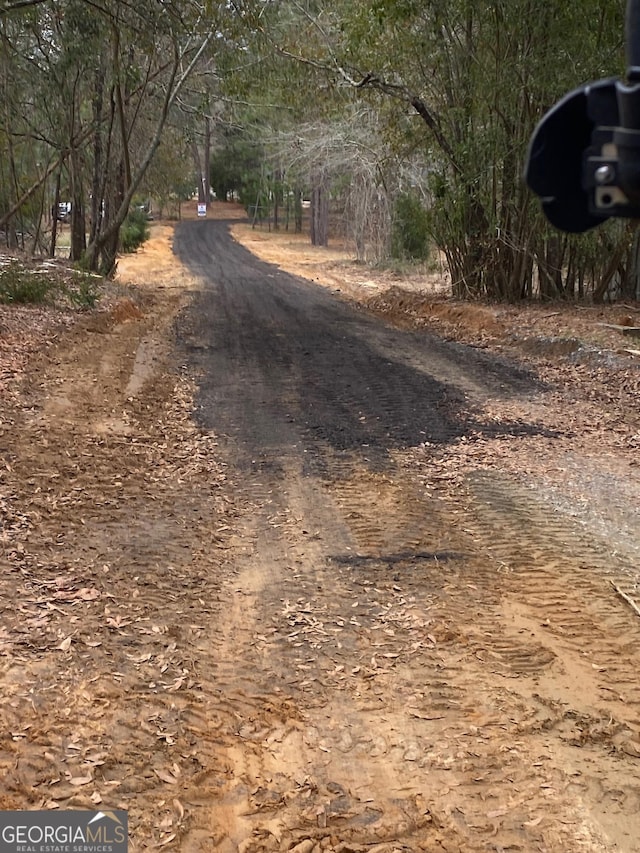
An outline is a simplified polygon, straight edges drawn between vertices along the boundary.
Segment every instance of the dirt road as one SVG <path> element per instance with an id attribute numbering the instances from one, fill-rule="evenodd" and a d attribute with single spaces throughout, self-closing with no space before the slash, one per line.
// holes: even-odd
<path id="1" fill-rule="evenodd" d="M 265 265 L 230 239 L 225 223 L 205 221 L 178 225 L 173 245 L 183 271 L 168 265 L 132 302 L 125 293 L 99 323 L 91 317 L 44 356 L 22 407 L 1 432 L 6 458 L 1 644 L 3 808 L 109 806 L 129 809 L 132 850 L 257 851 L 583 851 L 640 850 L 640 616 L 634 610 L 640 540 L 637 523 L 640 477 L 633 463 L 633 419 L 595 446 L 575 431 L 576 412 L 597 417 L 598 408 L 574 389 L 560 389 L 509 357 L 388 325 L 321 288 Z"/>

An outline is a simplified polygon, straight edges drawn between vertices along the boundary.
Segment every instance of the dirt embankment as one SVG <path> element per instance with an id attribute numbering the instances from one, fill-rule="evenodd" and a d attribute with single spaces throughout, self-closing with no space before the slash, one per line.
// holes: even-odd
<path id="1" fill-rule="evenodd" d="M 174 839 L 186 820 L 180 784 L 201 771 L 197 739 L 185 718 L 199 719 L 207 702 L 194 653 L 216 608 L 220 566 L 229 547 L 229 525 L 235 511 L 214 439 L 202 434 L 192 422 L 194 380 L 174 361 L 173 324 L 196 282 L 171 257 L 172 226 L 161 226 L 140 255 L 121 263 L 122 282 L 108 286 L 97 311 L 58 314 L 42 309 L 3 309 L 0 323 L 15 355 L 5 375 L 5 394 L 0 403 L 1 491 L 0 660 L 1 777 L 0 806 L 5 809 L 121 807 L 130 810 L 132 850 L 143 850 Z"/>

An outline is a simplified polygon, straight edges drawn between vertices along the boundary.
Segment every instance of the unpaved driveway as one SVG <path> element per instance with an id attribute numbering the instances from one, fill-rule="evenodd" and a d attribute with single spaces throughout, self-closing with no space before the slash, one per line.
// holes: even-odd
<path id="1" fill-rule="evenodd" d="M 183 271 L 169 267 L 130 304 L 125 295 L 99 323 L 90 317 L 43 356 L 21 410 L 2 434 L 8 466 L 3 477 L 7 534 L 3 558 L 1 659 L 3 808 L 107 806 L 129 809 L 133 850 L 253 851 L 600 851 L 640 849 L 639 617 L 634 610 L 638 543 L 638 475 L 633 465 L 634 422 L 601 429 L 599 410 L 579 388 L 563 388 L 507 356 L 443 341 L 427 333 L 395 329 L 323 290 L 261 263 L 229 239 L 225 224 L 206 221 L 180 224 L 173 243 Z M 583 430 L 591 416 L 596 443 Z"/>

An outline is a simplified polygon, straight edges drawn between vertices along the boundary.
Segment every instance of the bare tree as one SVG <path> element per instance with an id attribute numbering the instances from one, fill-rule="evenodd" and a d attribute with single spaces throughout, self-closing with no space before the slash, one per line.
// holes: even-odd
<path id="1" fill-rule="evenodd" d="M 62 170 L 64 193 L 72 203 L 72 258 L 107 274 L 114 268 L 120 229 L 156 151 L 179 94 L 208 51 L 217 30 L 216 12 L 229 13 L 226 4 L 148 0 L 133 4 L 120 0 L 109 0 L 97 5 L 87 0 L 62 0 L 58 3 L 31 3 L 27 15 L 19 2 L 0 7 L 0 34 L 3 54 L 7 59 L 0 68 L 11 105 L 0 142 L 0 166 L 18 162 L 11 154 L 11 146 L 21 145 L 26 153 L 37 149 L 41 169 L 16 168 L 13 197 L 0 201 L 0 228 L 26 209 L 38 192 L 45 191 Z M 90 210 L 90 226 L 87 230 L 86 212 Z"/>
<path id="2" fill-rule="evenodd" d="M 389 255 L 394 199 L 409 186 L 419 187 L 421 193 L 425 193 L 427 166 L 423 158 L 417 155 L 409 165 L 401 161 L 389 146 L 381 145 L 381 119 L 377 111 L 354 105 L 350 110 L 344 110 L 340 119 L 302 124 L 289 131 L 273 135 L 268 140 L 270 146 L 284 162 L 289 184 L 302 184 L 310 187 L 312 205 L 311 240 L 319 245 L 325 245 L 328 238 L 327 221 L 329 195 L 333 196 L 334 204 L 341 207 L 345 230 L 355 243 L 358 260 L 379 260 Z"/>

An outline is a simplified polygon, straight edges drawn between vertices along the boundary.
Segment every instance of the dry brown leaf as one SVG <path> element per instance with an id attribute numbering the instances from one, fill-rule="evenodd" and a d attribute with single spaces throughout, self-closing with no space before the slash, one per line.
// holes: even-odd
<path id="1" fill-rule="evenodd" d="M 264 830 L 274 837 L 277 842 L 280 843 L 285 829 L 285 825 L 281 819 L 273 819 L 262 824 L 263 831 Z"/>
<path id="2" fill-rule="evenodd" d="M 487 818 L 492 819 L 504 816 L 508 813 L 507 809 L 501 808 L 503 809 L 498 809 L 487 813 Z"/>
<path id="3" fill-rule="evenodd" d="M 82 777 L 72 777 L 67 780 L 70 784 L 76 787 L 84 786 L 93 782 L 93 776 L 84 776 Z"/>
<path id="4" fill-rule="evenodd" d="M 309 853 L 313 850 L 316 845 L 315 841 L 308 839 L 301 842 L 291 849 L 291 853 Z M 325 813 L 324 808 L 318 814 L 319 823 L 320 823 L 320 819 L 323 815 L 326 817 Z"/>
<path id="5" fill-rule="evenodd" d="M 409 709 L 410 716 L 414 717 L 421 720 L 428 721 L 435 721 L 444 719 L 444 715 L 439 715 L 425 714 L 417 710 L 413 709 Z"/>
<path id="6" fill-rule="evenodd" d="M 137 664 L 148 662 L 154 656 L 150 653 L 144 653 L 139 655 L 131 655 L 127 654 L 127 657 L 133 662 Z"/>
<path id="7" fill-rule="evenodd" d="M 155 774 L 157 775 L 160 780 L 165 782 L 168 784 L 177 784 L 178 779 L 170 773 L 166 771 L 162 770 L 154 770 Z"/>
<path id="8" fill-rule="evenodd" d="M 78 591 L 75 597 L 80 599 L 84 601 L 91 601 L 95 600 L 100 597 L 99 591 L 95 588 L 83 588 Z"/>

